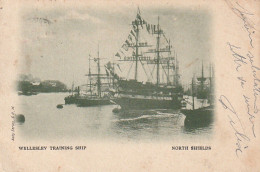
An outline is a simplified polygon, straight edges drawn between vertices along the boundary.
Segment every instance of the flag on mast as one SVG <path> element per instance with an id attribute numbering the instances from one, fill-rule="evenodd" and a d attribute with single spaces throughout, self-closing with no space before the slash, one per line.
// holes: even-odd
<path id="1" fill-rule="evenodd" d="M 115 56 L 119 57 L 121 60 L 121 57 L 119 53 L 117 52 Z"/>

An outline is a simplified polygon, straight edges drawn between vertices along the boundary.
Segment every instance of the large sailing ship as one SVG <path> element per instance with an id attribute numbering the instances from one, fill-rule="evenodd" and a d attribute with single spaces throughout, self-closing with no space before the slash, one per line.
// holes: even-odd
<path id="1" fill-rule="evenodd" d="M 119 51 L 115 54 L 117 70 L 112 70 L 111 65 L 106 66 L 110 73 L 117 81 L 117 93 L 113 100 L 117 104 L 124 110 L 145 109 L 178 109 L 181 107 L 181 103 L 183 96 L 183 89 L 179 82 L 180 75 L 178 74 L 179 66 L 177 58 L 177 53 L 173 52 L 170 40 L 166 38 L 165 34 L 160 25 L 160 20 L 158 16 L 158 24 L 150 24 L 142 17 L 139 8 L 135 19 L 131 24 L 132 28 L 125 42 Z M 135 66 L 133 71 L 131 68 Z"/>

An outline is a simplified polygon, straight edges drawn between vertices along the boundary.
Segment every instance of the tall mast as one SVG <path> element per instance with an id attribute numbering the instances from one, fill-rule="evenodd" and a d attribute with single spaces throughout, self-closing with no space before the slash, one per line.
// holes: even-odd
<path id="1" fill-rule="evenodd" d="M 169 46 L 168 44 L 169 48 L 168 57 L 169 59 L 167 61 L 167 85 L 171 84 L 170 83 L 170 77 L 169 79 L 170 74 L 169 69 L 170 71 L 170 63 L 171 53 L 171 49 L 170 38 L 169 41 Z"/>
<path id="2" fill-rule="evenodd" d="M 139 41 L 139 24 L 137 20 L 135 21 L 137 21 L 136 26 L 137 27 L 136 32 L 136 46 L 135 61 L 135 80 L 137 80 L 138 74 L 137 76 L 138 72 L 138 51 L 139 45 L 138 47 Z M 140 11 L 138 6 L 138 10 L 137 15 L 140 15 Z"/>
<path id="3" fill-rule="evenodd" d="M 158 21 L 157 30 L 158 28 L 157 35 L 157 62 L 156 60 L 157 68 L 157 87 L 159 87 L 160 78 L 159 74 L 159 70 L 160 58 L 160 35 L 159 20 L 159 15 L 158 17 Z"/>
<path id="4" fill-rule="evenodd" d="M 73 75 L 73 79 L 72 88 L 71 93 L 72 91 L 72 95 L 74 95 L 74 73 Z"/>
<path id="5" fill-rule="evenodd" d="M 112 86 L 113 90 L 114 88 L 115 83 L 114 85 L 115 81 L 115 80 L 114 76 L 112 76 Z M 114 68 L 115 63 L 113 61 L 112 66 L 113 75 L 114 75 L 115 71 L 115 66 Z"/>
<path id="6" fill-rule="evenodd" d="M 99 43 L 98 46 L 98 56 L 97 60 L 98 72 L 97 80 L 98 92 L 98 96 L 101 97 L 101 88 L 100 73 L 100 66 L 99 51 Z"/>
<path id="7" fill-rule="evenodd" d="M 210 81 L 209 86 L 209 102 L 211 106 L 212 102 L 212 66 L 210 62 L 210 70 L 209 73 L 210 71 L 209 79 L 209 83 Z"/>
<path id="8" fill-rule="evenodd" d="M 91 67 L 90 55 L 89 58 L 89 75 L 90 89 L 90 93 L 92 97 L 92 83 L 91 74 L 91 70 L 90 65 Z"/>
<path id="9" fill-rule="evenodd" d="M 203 61 L 202 62 L 202 78 L 204 78 L 204 72 Z"/>
<path id="10" fill-rule="evenodd" d="M 173 68 L 172 72 L 173 74 L 173 85 L 177 84 L 176 83 L 176 54 L 174 49 L 174 55 Z"/>
<path id="11" fill-rule="evenodd" d="M 194 111 L 194 98 L 195 94 L 194 81 L 194 76 L 192 79 L 192 108 Z"/>
<path id="12" fill-rule="evenodd" d="M 176 56 L 175 60 L 176 58 L 175 67 L 175 85 L 178 86 L 179 84 L 179 64 L 177 54 L 176 52 Z"/>
<path id="13" fill-rule="evenodd" d="M 143 28 L 145 24 L 143 19 L 141 17 L 139 8 L 138 6 L 137 15 L 134 21 L 132 21 L 132 23 L 133 29 L 135 33 L 132 33 L 132 30 L 131 33 L 133 34 L 135 41 L 135 43 L 131 44 L 130 43 L 126 41 L 127 46 L 133 48 L 134 50 L 133 55 L 132 55 L 129 60 L 129 57 L 126 57 L 122 60 L 118 60 L 121 61 L 126 61 L 130 62 L 130 60 L 135 67 L 134 76 L 134 80 L 138 81 L 138 61 L 140 61 L 143 68 L 143 65 L 139 57 L 143 55 L 139 53 L 139 46 L 140 48 L 145 47 L 150 47 L 145 41 L 145 43 L 140 42 L 140 29 L 139 25 Z M 131 69 L 133 68 L 131 67 L 128 72 L 129 74 L 130 70 Z M 149 53 L 155 53 L 153 52 L 155 51 L 151 52 Z M 143 69 L 145 70 L 144 67 Z"/>
<path id="14" fill-rule="evenodd" d="M 203 60 L 202 63 L 202 68 L 201 81 L 201 89 L 205 88 L 204 87 L 204 82 L 205 80 L 204 75 L 204 71 Z"/>
<path id="15" fill-rule="evenodd" d="M 210 66 L 210 72 L 209 70 L 210 74 L 209 76 L 211 77 L 209 77 L 210 83 L 210 90 L 212 85 L 212 84 L 211 80 L 212 82 L 212 72 L 211 74 L 212 70 L 211 72 L 212 68 L 211 63 Z"/>

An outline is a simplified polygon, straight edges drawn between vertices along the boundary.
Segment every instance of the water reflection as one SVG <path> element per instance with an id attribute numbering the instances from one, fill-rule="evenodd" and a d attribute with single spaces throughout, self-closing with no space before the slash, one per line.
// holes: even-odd
<path id="1" fill-rule="evenodd" d="M 204 126 L 190 125 L 184 125 L 185 116 L 177 111 L 162 110 L 138 111 L 131 111 L 116 113 L 111 112 L 117 106 L 113 105 L 90 107 L 78 107 L 74 105 L 66 105 L 61 109 L 57 109 L 56 104 L 64 104 L 64 97 L 67 95 L 63 93 L 56 94 L 50 93 L 48 94 L 40 94 L 32 96 L 19 96 L 20 100 L 21 113 L 26 116 L 26 122 L 22 125 L 17 126 L 19 129 L 21 137 L 27 139 L 39 139 L 39 138 L 48 140 L 53 139 L 70 139 L 74 138 L 95 139 L 124 139 L 143 140 L 147 139 L 152 140 L 170 140 L 178 138 L 190 139 L 199 138 L 207 138 L 211 133 L 213 123 Z"/>

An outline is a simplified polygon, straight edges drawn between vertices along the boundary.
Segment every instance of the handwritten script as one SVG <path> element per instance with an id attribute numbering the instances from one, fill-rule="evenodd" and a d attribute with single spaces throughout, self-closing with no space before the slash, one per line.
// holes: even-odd
<path id="1" fill-rule="evenodd" d="M 240 36 L 246 36 L 248 41 L 248 46 L 242 48 L 238 43 L 234 44 L 229 41 L 227 42 L 227 46 L 232 58 L 235 67 L 236 79 L 241 88 L 241 94 L 239 96 L 244 104 L 240 105 L 245 107 L 246 114 L 242 112 L 237 112 L 231 101 L 224 95 L 219 96 L 219 101 L 223 108 L 228 111 L 227 115 L 229 122 L 234 134 L 236 141 L 235 152 L 238 158 L 248 147 L 249 142 L 256 138 L 255 127 L 255 119 L 259 111 L 257 101 L 258 103 L 258 97 L 260 93 L 260 80 L 257 75 L 260 69 L 255 63 L 256 58 L 254 54 L 254 35 L 256 30 L 255 25 L 251 19 L 255 14 L 246 9 L 237 2 L 226 0 L 227 5 L 232 11 L 240 20 L 241 24 L 241 28 L 245 31 L 245 35 Z M 246 72 L 248 74 L 250 71 L 250 77 L 245 77 Z"/>

